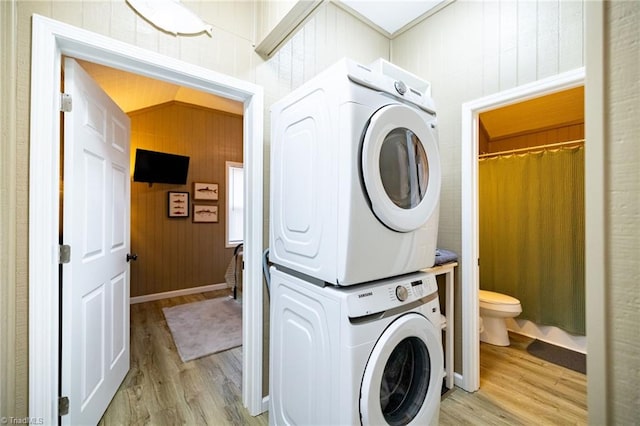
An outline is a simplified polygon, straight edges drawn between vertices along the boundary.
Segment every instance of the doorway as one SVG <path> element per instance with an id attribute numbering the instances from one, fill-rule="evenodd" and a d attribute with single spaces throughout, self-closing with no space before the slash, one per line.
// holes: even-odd
<path id="1" fill-rule="evenodd" d="M 225 160 L 242 161 L 243 149 L 242 137 L 243 119 L 243 107 L 242 103 L 199 91 L 80 60 L 79 65 L 127 115 L 131 121 L 131 144 L 129 162 L 134 178 L 131 184 L 131 250 L 138 255 L 138 260 L 131 263 L 131 304 L 192 293 L 226 288 L 225 271 L 231 260 L 235 245 L 242 242 L 243 212 L 238 210 L 238 241 L 231 247 L 225 240 L 225 229 L 229 222 L 229 216 L 221 211 L 225 205 Z M 157 152 L 175 154 L 188 157 L 188 166 L 174 174 L 171 167 L 163 167 L 143 173 L 139 169 L 135 172 L 136 165 L 145 165 L 158 156 Z M 195 218 L 192 211 L 196 205 L 220 209 L 214 221 L 207 223 Z M 194 187 L 196 182 L 209 182 L 198 187 L 218 186 L 214 196 L 199 196 Z M 176 210 L 168 213 L 166 207 L 168 194 L 183 197 Z"/>
<path id="2" fill-rule="evenodd" d="M 586 350 L 584 264 L 584 85 L 480 113 L 479 118 L 479 200 L 480 288 L 518 298 L 523 311 L 516 317 L 505 319 L 509 331 L 585 354 Z"/>
<path id="3" fill-rule="evenodd" d="M 461 254 L 461 311 L 467 314 L 461 317 L 462 331 L 462 338 L 464 349 L 462 353 L 462 379 L 455 384 L 470 392 L 478 390 L 480 382 L 479 353 L 479 266 L 478 185 L 478 175 L 479 115 L 484 112 L 503 107 L 534 98 L 584 85 L 585 69 L 580 68 L 463 104 L 462 108 L 461 169 L 461 185 L 462 189 L 461 210 L 462 223 Z"/>
<path id="4" fill-rule="evenodd" d="M 58 277 L 59 164 L 60 140 L 59 105 L 61 62 L 62 55 L 76 58 L 170 82 L 242 102 L 244 106 L 243 135 L 245 167 L 245 260 L 246 264 L 243 321 L 243 402 L 253 416 L 265 411 L 262 394 L 262 315 L 263 307 L 261 265 L 263 230 L 263 90 L 259 86 L 224 75 L 40 16 L 34 14 L 32 29 L 32 57 L 39 59 L 32 63 L 30 152 L 29 237 L 29 301 L 29 373 L 29 400 L 30 414 L 42 418 L 45 424 L 57 423 L 58 367 L 58 337 L 60 332 L 57 320 L 59 312 Z"/>

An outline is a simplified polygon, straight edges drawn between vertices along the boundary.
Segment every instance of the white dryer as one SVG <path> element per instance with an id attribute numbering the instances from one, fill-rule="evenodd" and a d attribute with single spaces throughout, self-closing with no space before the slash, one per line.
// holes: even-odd
<path id="1" fill-rule="evenodd" d="M 432 266 L 436 248 L 441 180 L 436 114 L 429 95 L 429 84 L 381 59 L 372 68 L 344 59 L 274 104 L 271 109 L 270 261 L 329 283 L 345 286 L 412 272 Z"/>
<path id="2" fill-rule="evenodd" d="M 434 425 L 438 423 L 443 373 L 443 350 L 441 342 L 441 320 L 435 276 L 421 272 L 362 285 L 345 287 L 328 286 L 323 288 L 298 277 L 271 268 L 270 383 L 269 421 L 274 425 Z"/>

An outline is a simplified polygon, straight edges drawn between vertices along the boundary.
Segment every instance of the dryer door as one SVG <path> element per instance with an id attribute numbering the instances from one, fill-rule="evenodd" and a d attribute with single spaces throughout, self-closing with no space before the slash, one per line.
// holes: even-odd
<path id="1" fill-rule="evenodd" d="M 430 424 L 436 419 L 439 411 L 443 372 L 443 352 L 441 341 L 438 337 L 439 330 L 423 316 L 416 313 L 410 313 L 399 318 L 388 327 L 375 345 L 365 368 L 360 395 L 360 413 L 364 425 L 387 424 L 391 425 Z"/>
<path id="2" fill-rule="evenodd" d="M 373 212 L 380 221 L 391 229 L 401 232 L 410 232 L 422 226 L 429 218 L 438 204 L 440 192 L 441 172 L 434 119 L 426 113 L 405 105 L 395 104 L 380 108 L 371 118 L 363 139 L 361 165 L 362 175 Z"/>

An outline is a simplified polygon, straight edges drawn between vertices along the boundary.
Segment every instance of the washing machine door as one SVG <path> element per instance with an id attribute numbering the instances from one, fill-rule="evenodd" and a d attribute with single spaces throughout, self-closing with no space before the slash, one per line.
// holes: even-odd
<path id="1" fill-rule="evenodd" d="M 443 373 L 443 352 L 441 341 L 438 337 L 439 330 L 423 316 L 416 313 L 410 313 L 399 318 L 386 329 L 375 345 L 365 368 L 360 395 L 360 415 L 364 425 L 375 425 L 388 424 L 392 426 L 414 424 L 427 425 L 438 421 Z"/>
<path id="2" fill-rule="evenodd" d="M 375 216 L 390 229 L 400 232 L 410 232 L 422 226 L 430 217 L 438 203 L 440 193 L 441 173 L 435 122 L 427 113 L 402 104 L 392 104 L 379 109 L 371 118 L 363 139 L 361 165 L 363 181 Z"/>

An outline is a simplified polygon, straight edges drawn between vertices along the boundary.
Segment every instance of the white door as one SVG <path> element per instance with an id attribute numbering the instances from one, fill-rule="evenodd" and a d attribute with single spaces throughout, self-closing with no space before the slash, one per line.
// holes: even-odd
<path id="1" fill-rule="evenodd" d="M 62 266 L 62 314 L 61 387 L 62 395 L 69 397 L 69 414 L 62 417 L 62 424 L 97 424 L 129 369 L 129 267 L 127 261 L 130 245 L 130 177 L 129 148 L 130 120 L 73 59 L 64 59 L 64 91 L 72 97 L 72 111 L 64 113 L 64 139 L 62 235 L 64 244 L 71 247 L 70 263 Z"/>
<path id="2" fill-rule="evenodd" d="M 439 201 L 441 173 L 434 117 L 407 105 L 391 104 L 380 109 L 372 116 L 364 135 L 362 149 L 362 169 L 363 179 L 373 212 L 382 223 L 391 229 L 400 232 L 411 232 L 422 226 L 431 216 Z"/>

